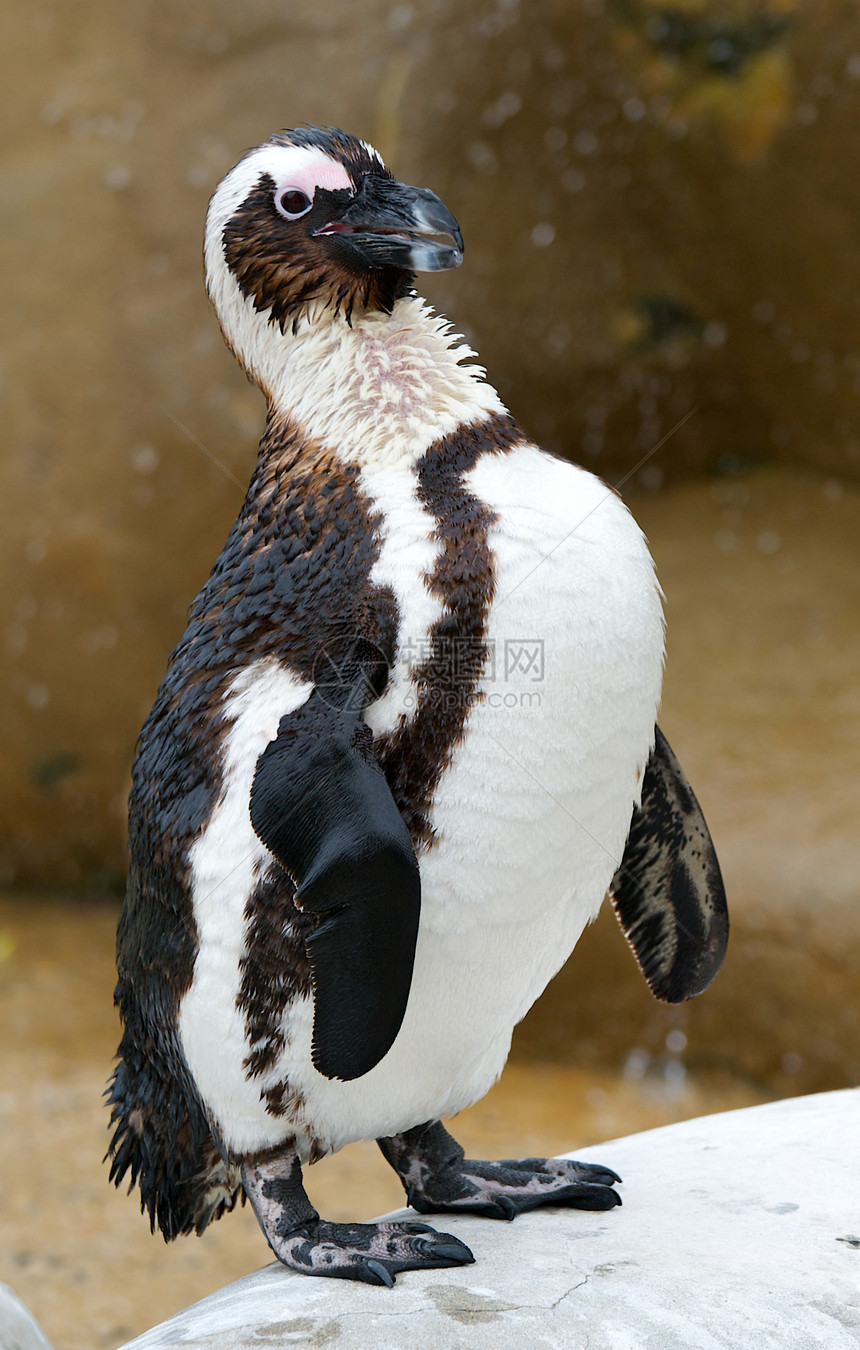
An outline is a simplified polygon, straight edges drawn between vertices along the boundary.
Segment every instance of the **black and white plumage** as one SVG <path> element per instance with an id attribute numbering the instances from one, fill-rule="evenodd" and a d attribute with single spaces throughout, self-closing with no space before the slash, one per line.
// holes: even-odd
<path id="1" fill-rule="evenodd" d="M 469 1163 L 438 1121 L 483 1096 L 505 1065 L 513 1028 L 560 967 L 608 890 L 653 992 L 674 1002 L 702 991 L 720 966 L 728 928 L 719 870 L 700 810 L 665 740 L 655 730 L 664 648 L 659 594 L 645 540 L 617 495 L 592 475 L 537 449 L 512 419 L 470 352 L 412 290 L 415 271 L 457 266 L 463 249 L 456 221 L 433 193 L 397 184 L 372 148 L 338 131 L 288 131 L 246 155 L 217 188 L 205 232 L 208 288 L 229 346 L 268 399 L 267 425 L 244 506 L 190 616 L 141 735 L 132 780 L 128 893 L 119 926 L 117 1001 L 125 1027 L 112 1087 L 112 1177 L 139 1183 L 143 1205 L 166 1238 L 204 1227 L 246 1191 L 276 1255 L 296 1269 L 390 1284 L 398 1270 L 471 1261 L 464 1245 L 424 1226 L 327 1225 L 313 1211 L 301 1186 L 301 1165 L 360 1138 L 377 1138 L 419 1211 L 469 1210 L 505 1218 L 544 1202 L 605 1209 L 619 1202 L 612 1172 L 570 1162 Z"/>

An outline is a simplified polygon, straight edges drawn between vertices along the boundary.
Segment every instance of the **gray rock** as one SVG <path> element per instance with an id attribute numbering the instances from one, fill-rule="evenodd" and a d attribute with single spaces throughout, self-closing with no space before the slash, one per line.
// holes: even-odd
<path id="1" fill-rule="evenodd" d="M 51 1346 L 30 1312 L 8 1285 L 0 1284 L 0 1350 L 51 1350 Z"/>
<path id="2" fill-rule="evenodd" d="M 860 1344 L 860 1090 L 853 1089 L 704 1117 L 576 1152 L 614 1166 L 626 1180 L 624 1208 L 605 1215 L 553 1210 L 522 1217 L 513 1225 L 447 1216 L 438 1223 L 474 1247 L 475 1267 L 401 1276 L 394 1290 L 303 1277 L 272 1264 L 220 1291 L 128 1344 L 125 1350 L 162 1350 L 166 1347 L 257 1347 L 265 1345 L 439 1350 L 586 1346 L 591 1350 L 705 1350 L 753 1345 L 791 1350 L 847 1350 Z"/>

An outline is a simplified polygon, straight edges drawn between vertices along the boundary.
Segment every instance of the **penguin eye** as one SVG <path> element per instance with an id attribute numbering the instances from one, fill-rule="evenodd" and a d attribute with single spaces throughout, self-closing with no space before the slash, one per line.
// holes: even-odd
<path id="1" fill-rule="evenodd" d="M 304 192 L 299 189 L 288 187 L 277 194 L 275 198 L 275 205 L 278 212 L 288 220 L 296 220 L 308 212 L 312 206 L 312 202 Z"/>

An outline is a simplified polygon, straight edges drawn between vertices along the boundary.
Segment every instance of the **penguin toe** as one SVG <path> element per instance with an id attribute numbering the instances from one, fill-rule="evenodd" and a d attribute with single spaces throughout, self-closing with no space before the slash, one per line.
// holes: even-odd
<path id="1" fill-rule="evenodd" d="M 553 1197 L 546 1200 L 545 1204 L 556 1204 L 568 1207 L 594 1211 L 603 1211 L 622 1205 L 622 1198 L 611 1186 L 591 1183 L 575 1183 L 555 1193 Z"/>
<path id="2" fill-rule="evenodd" d="M 498 1166 L 517 1171 L 538 1172 L 565 1178 L 572 1181 L 592 1182 L 603 1185 L 623 1184 L 622 1179 L 615 1171 L 603 1165 L 562 1158 L 525 1158 L 500 1160 Z"/>

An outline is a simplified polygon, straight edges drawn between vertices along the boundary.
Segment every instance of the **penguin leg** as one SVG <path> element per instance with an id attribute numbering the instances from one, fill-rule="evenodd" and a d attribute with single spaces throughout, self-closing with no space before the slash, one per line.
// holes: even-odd
<path id="1" fill-rule="evenodd" d="M 472 1251 L 456 1238 L 419 1223 L 380 1222 L 371 1224 L 331 1223 L 322 1220 L 303 1189 L 301 1164 L 291 1142 L 284 1147 L 245 1159 L 241 1165 L 242 1184 L 271 1249 L 284 1265 L 301 1273 L 362 1281 L 371 1284 L 393 1286 L 396 1274 L 406 1270 L 433 1269 L 473 1263 Z"/>
<path id="2" fill-rule="evenodd" d="M 589 1210 L 607 1210 L 622 1202 L 612 1183 L 622 1180 L 609 1168 L 571 1160 L 530 1158 L 519 1160 L 485 1161 L 467 1160 L 461 1147 L 437 1120 L 377 1141 L 384 1156 L 401 1178 L 410 1205 L 420 1213 L 441 1212 L 472 1213 L 492 1218 L 508 1219 L 541 1206 L 565 1206 Z"/>

